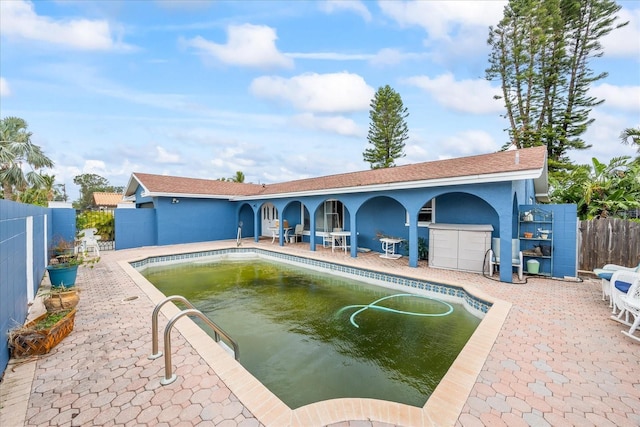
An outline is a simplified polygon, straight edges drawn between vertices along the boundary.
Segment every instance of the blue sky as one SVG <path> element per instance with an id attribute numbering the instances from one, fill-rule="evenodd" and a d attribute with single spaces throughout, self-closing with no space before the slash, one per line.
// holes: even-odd
<path id="1" fill-rule="evenodd" d="M 361 155 L 368 146 L 369 104 L 379 86 L 389 85 L 400 94 L 408 113 L 409 138 L 400 165 L 497 151 L 508 140 L 501 102 L 493 99 L 499 83 L 484 80 L 489 49 L 486 44 L 489 26 L 499 22 L 505 1 L 237 1 L 4 1 L 0 1 L 0 117 L 17 116 L 26 120 L 36 142 L 56 164 L 52 172 L 74 200 L 79 196 L 72 177 L 84 173 L 95 173 L 108 179 L 112 185 L 126 185 L 132 171 L 214 179 L 244 172 L 247 182 L 267 183 L 369 169 Z M 592 87 L 591 94 L 606 101 L 591 112 L 595 122 L 584 137 L 593 148 L 570 155 L 577 163 L 590 163 L 592 156 L 606 162 L 614 156 L 635 155 L 635 150 L 618 142 L 621 129 L 640 125 L 640 1 L 621 1 L 620 20 L 631 23 L 602 40 L 606 55 L 591 62 L 594 71 L 609 71 L 609 76 Z"/>

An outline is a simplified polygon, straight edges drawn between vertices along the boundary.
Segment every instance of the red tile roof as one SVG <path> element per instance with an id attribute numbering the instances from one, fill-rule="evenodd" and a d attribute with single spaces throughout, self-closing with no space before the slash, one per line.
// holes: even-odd
<path id="1" fill-rule="evenodd" d="M 137 181 L 150 193 L 206 195 L 210 197 L 219 196 L 242 197 L 274 195 L 291 193 L 373 186 L 418 182 L 443 181 L 440 185 L 448 185 L 446 181 L 451 179 L 454 184 L 456 179 L 477 177 L 479 180 L 492 175 L 509 174 L 513 175 L 522 172 L 544 171 L 546 164 L 546 146 L 537 147 L 466 157 L 420 163 L 373 170 L 368 170 L 264 185 L 158 175 L 139 173 L 133 174 Z M 135 192 L 130 183 L 125 195 L 130 196 Z M 502 181 L 512 180 L 514 177 L 505 176 Z"/>

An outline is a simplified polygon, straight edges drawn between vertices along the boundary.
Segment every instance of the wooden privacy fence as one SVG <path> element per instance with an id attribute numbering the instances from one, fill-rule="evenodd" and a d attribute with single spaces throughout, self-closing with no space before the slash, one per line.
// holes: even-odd
<path id="1" fill-rule="evenodd" d="M 599 219 L 580 221 L 578 233 L 578 270 L 591 271 L 596 268 L 600 268 L 606 264 L 616 264 L 630 267 L 637 266 L 640 261 L 640 222 L 614 218 Z"/>

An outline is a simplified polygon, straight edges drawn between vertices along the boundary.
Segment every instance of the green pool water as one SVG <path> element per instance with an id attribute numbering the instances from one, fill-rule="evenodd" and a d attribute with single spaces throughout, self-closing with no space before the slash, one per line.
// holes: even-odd
<path id="1" fill-rule="evenodd" d="M 215 261 L 208 263 L 194 263 L 148 268 L 143 271 L 144 276 L 166 295 L 183 295 L 239 343 L 241 364 L 292 409 L 326 399 L 348 397 L 375 398 L 422 407 L 478 325 L 480 320 L 468 312 L 460 305 L 453 304 L 453 313 L 440 317 L 422 317 L 368 308 L 354 317 L 357 327 L 349 319 L 358 308 L 341 309 L 350 305 L 367 305 L 383 297 L 401 293 L 397 291 L 306 269 L 259 259 L 240 261 Z M 446 312 L 448 308 L 444 303 L 414 296 L 386 299 L 376 304 L 395 310 L 414 313 L 433 314 Z"/>

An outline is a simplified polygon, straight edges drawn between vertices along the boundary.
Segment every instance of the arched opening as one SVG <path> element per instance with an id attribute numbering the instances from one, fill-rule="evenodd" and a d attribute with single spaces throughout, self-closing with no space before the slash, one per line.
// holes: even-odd
<path id="1" fill-rule="evenodd" d="M 380 237 L 393 237 L 401 239 L 408 240 L 408 228 L 405 224 L 406 218 L 406 210 L 404 206 L 396 200 L 392 198 L 384 196 L 376 196 L 364 202 L 357 212 L 358 236 L 358 247 L 365 248 L 375 251 L 380 252 L 381 248 Z M 406 255 L 406 248 L 404 252 Z"/>

